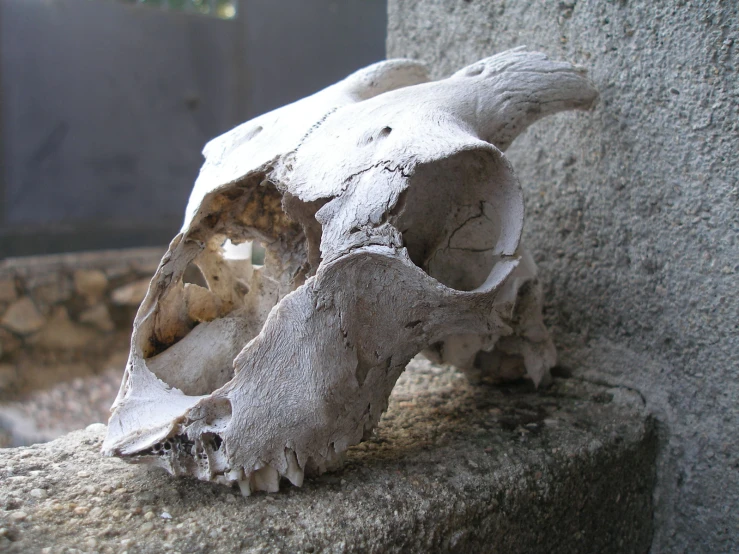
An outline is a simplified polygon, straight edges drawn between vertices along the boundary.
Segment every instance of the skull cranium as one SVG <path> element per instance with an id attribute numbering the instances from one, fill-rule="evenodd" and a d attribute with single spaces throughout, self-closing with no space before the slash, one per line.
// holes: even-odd
<path id="1" fill-rule="evenodd" d="M 105 453 L 161 466 L 175 474 L 240 486 L 245 495 L 257 490 L 277 491 L 280 475 L 300 486 L 305 471 L 324 471 L 339 464 L 344 450 L 368 436 L 386 408 L 391 390 L 410 358 L 422 351 L 436 360 L 454 364 L 472 376 L 529 377 L 537 383 L 546 378 L 556 355 L 541 318 L 541 296 L 536 283 L 534 263 L 520 245 L 524 209 L 521 191 L 502 150 L 534 120 L 556 111 L 589 107 L 598 95 L 580 70 L 537 54 L 515 49 L 478 62 L 441 81 L 429 82 L 422 65 L 405 59 L 377 63 L 312 96 L 249 121 L 206 145 L 206 162 L 192 192 L 184 224 L 162 260 L 136 317 L 130 356 L 103 448 Z M 256 267 L 234 245 L 257 240 L 267 248 L 264 266 Z M 185 282 L 195 266 L 205 283 Z"/>

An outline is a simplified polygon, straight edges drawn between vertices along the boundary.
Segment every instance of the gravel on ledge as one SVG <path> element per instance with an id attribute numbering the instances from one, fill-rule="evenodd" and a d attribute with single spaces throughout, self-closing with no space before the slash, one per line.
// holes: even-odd
<path id="1" fill-rule="evenodd" d="M 650 542 L 656 432 L 637 394 L 625 389 L 610 389 L 572 379 L 557 379 L 547 390 L 537 392 L 527 385 L 471 385 L 454 370 L 414 359 L 395 388 L 389 409 L 372 440 L 350 449 L 343 470 L 312 479 L 298 489 L 283 481 L 281 493 L 242 498 L 236 490 L 188 479 L 175 479 L 160 471 L 100 456 L 105 427 L 100 423 L 48 443 L 0 450 L 0 551 L 17 552 L 211 553 L 216 552 L 568 552 L 647 552 Z"/>

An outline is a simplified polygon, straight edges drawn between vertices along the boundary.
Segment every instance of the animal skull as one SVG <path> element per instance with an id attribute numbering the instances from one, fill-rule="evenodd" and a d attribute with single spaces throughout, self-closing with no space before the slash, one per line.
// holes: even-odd
<path id="1" fill-rule="evenodd" d="M 282 475 L 299 487 L 307 470 L 321 472 L 339 465 L 345 449 L 368 437 L 385 409 L 395 382 L 411 358 L 421 351 L 438 361 L 454 364 L 472 377 L 513 378 L 526 374 L 537 384 L 546 379 L 556 353 L 541 318 L 541 300 L 533 262 L 520 244 L 524 210 L 521 191 L 503 151 L 532 121 L 561 110 L 590 107 L 598 95 L 580 69 L 517 49 L 482 60 L 441 81 L 429 82 L 423 65 L 406 59 L 377 63 L 314 95 L 238 126 L 205 146 L 205 162 L 192 193 L 181 232 L 171 241 L 135 319 L 130 356 L 103 447 L 104 453 L 164 467 L 173 474 L 240 486 L 243 493 L 277 490 Z M 267 248 L 264 266 L 253 267 L 245 241 L 259 241 Z M 198 269 L 205 281 L 198 284 L 187 276 Z"/>

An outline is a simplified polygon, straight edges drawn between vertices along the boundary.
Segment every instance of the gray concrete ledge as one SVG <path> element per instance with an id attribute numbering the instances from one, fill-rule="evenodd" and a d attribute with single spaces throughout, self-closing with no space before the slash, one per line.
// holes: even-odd
<path id="1" fill-rule="evenodd" d="M 98 424 L 42 445 L 0 450 L 0 552 L 171 552 L 194 553 L 229 552 L 602 552 L 647 552 L 652 535 L 652 500 L 657 436 L 638 396 L 624 389 L 607 389 L 571 379 L 557 379 L 549 389 L 538 394 L 525 386 L 472 386 L 452 370 L 414 360 L 394 390 L 390 408 L 373 439 L 350 450 L 343 471 L 308 480 L 300 490 L 284 482 L 281 493 L 242 498 L 237 491 L 191 480 L 175 479 L 161 472 L 99 456 L 104 427 Z"/>

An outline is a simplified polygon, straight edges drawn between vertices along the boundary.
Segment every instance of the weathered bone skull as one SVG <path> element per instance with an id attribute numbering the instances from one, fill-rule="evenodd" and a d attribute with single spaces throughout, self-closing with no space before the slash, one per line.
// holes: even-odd
<path id="1" fill-rule="evenodd" d="M 278 490 L 280 475 L 301 486 L 305 471 L 324 471 L 340 464 L 342 452 L 369 435 L 386 407 L 393 385 L 411 358 L 421 351 L 439 361 L 453 364 L 473 376 L 512 378 L 526 374 L 537 384 L 547 377 L 556 355 L 541 318 L 541 300 L 533 262 L 520 245 L 524 209 L 521 190 L 502 151 L 533 121 L 560 110 L 590 107 L 598 94 L 580 70 L 534 53 L 514 49 L 474 64 L 441 81 L 429 82 L 422 64 L 404 59 L 377 63 L 308 98 L 256 118 L 211 141 L 204 150 L 206 160 L 191 196 L 184 224 L 162 260 L 135 319 L 130 356 L 103 447 L 105 453 L 161 466 L 171 473 L 240 486 L 243 493 Z M 241 243 L 258 240 L 267 248 L 264 266 L 253 266 Z"/>

